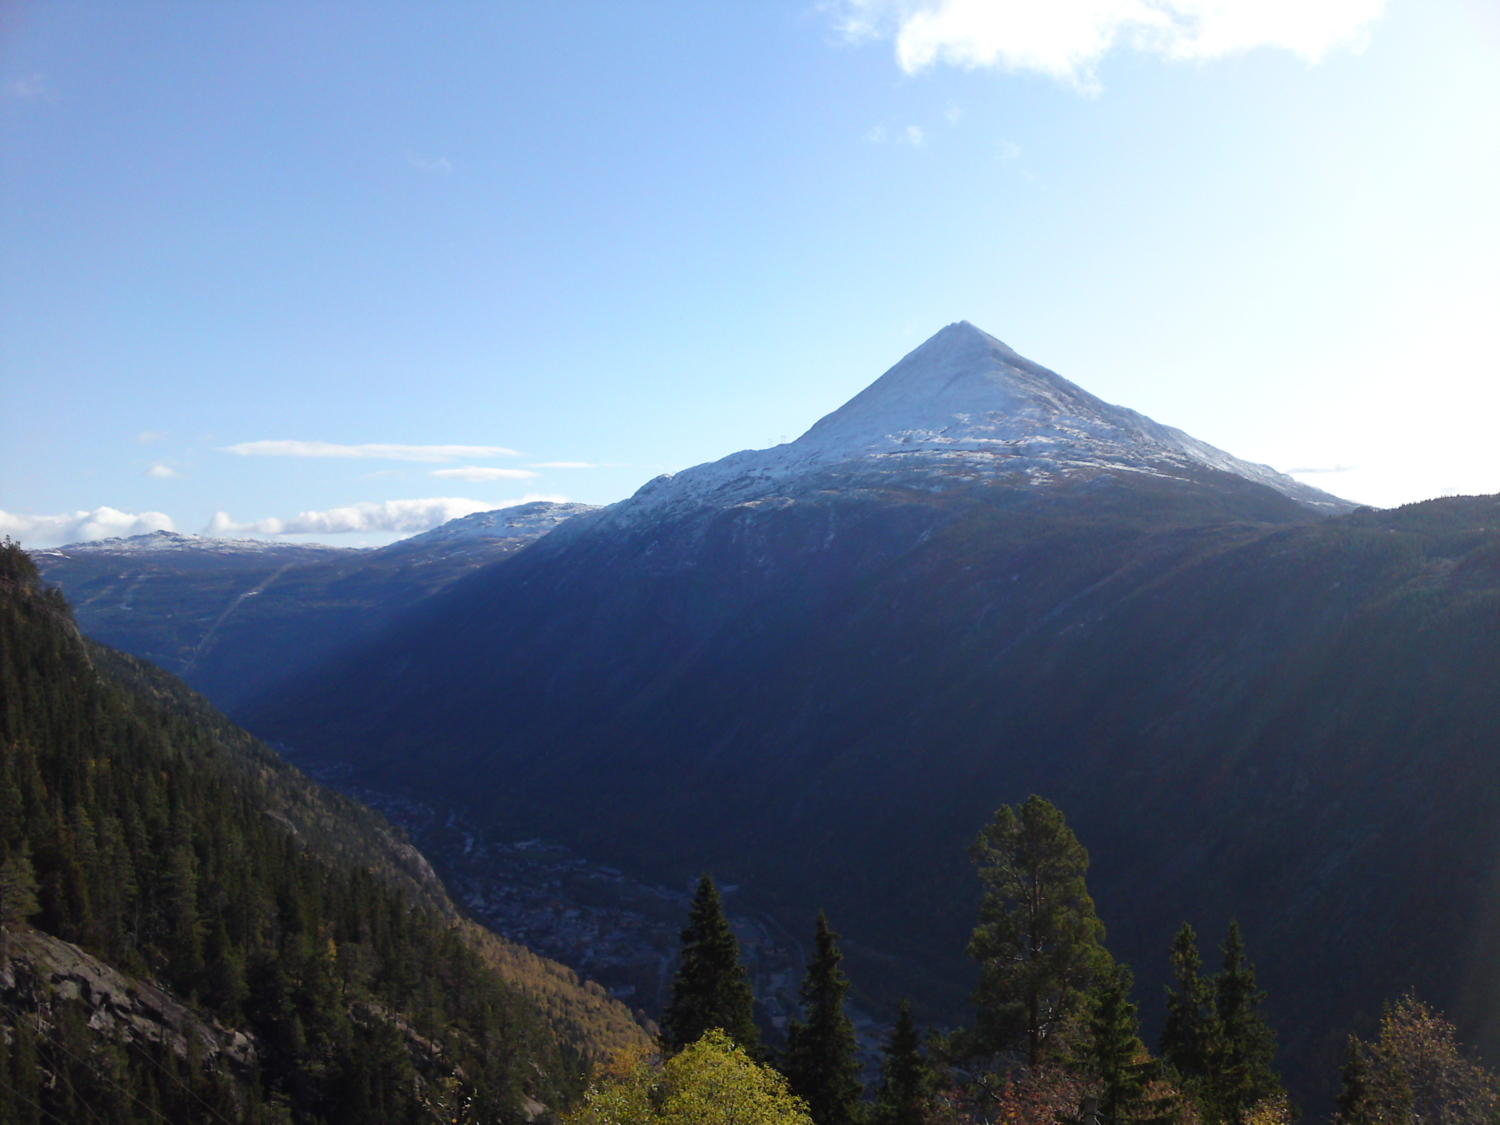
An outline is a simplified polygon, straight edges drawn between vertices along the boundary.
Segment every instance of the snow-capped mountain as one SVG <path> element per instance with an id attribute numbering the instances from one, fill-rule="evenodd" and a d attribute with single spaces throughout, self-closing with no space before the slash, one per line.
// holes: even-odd
<path id="1" fill-rule="evenodd" d="M 1035 484 L 1104 470 L 1170 477 L 1195 468 L 1216 469 L 1267 486 L 1300 503 L 1331 514 L 1354 506 L 1264 465 L 1247 462 L 1130 409 L 1108 404 L 963 320 L 940 330 L 859 394 L 790 443 L 763 450 L 748 450 L 648 482 L 635 496 L 611 510 L 611 521 L 632 522 L 666 511 L 703 505 L 723 507 L 828 487 L 835 477 L 845 486 L 947 488 L 959 483 L 1006 477 Z"/>

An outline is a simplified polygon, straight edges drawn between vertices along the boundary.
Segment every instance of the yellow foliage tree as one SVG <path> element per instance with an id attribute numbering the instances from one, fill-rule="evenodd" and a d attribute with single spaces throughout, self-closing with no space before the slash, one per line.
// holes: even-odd
<path id="1" fill-rule="evenodd" d="M 1500 1120 L 1500 1078 L 1461 1053 L 1454 1026 L 1410 993 L 1386 1009 L 1381 1020 L 1379 1039 L 1369 1045 L 1351 1036 L 1349 1061 L 1346 1066 L 1336 1125 L 1491 1125 Z"/>
<path id="2" fill-rule="evenodd" d="M 564 1125 L 813 1125 L 804 1102 L 791 1093 L 784 1078 L 772 1068 L 756 1062 L 721 1030 L 715 1029 L 664 1063 L 638 1050 L 626 1052 L 613 1061 L 586 1095 L 583 1106 L 563 1118 Z"/>

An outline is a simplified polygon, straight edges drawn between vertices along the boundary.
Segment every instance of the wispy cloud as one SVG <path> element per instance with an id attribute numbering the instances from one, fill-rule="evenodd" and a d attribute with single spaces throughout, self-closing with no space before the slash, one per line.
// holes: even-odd
<path id="1" fill-rule="evenodd" d="M 563 461 L 533 463 L 532 467 L 536 468 L 559 469 L 582 469 L 610 467 L 594 463 Z"/>
<path id="2" fill-rule="evenodd" d="M 1383 7 L 1383 0 L 1300 0 L 1296 3 L 1267 0 L 1071 0 L 1032 4 L 1023 0 L 846 0 L 833 9 L 836 27 L 851 41 L 893 38 L 899 67 L 914 74 L 939 62 L 966 69 L 987 68 L 1041 73 L 1088 93 L 1098 93 L 1097 65 L 1109 51 L 1120 45 L 1178 60 L 1210 60 L 1262 47 L 1285 49 L 1315 63 L 1336 47 L 1362 48 Z"/>
<path id="3" fill-rule="evenodd" d="M 33 102 L 47 95 L 48 89 L 44 77 L 40 74 L 33 74 L 28 76 L 20 77 L 6 81 L 3 87 L 4 95 L 9 99 Z"/>
<path id="4" fill-rule="evenodd" d="M 904 143 L 920 147 L 923 143 L 926 135 L 920 126 L 913 124 L 893 131 L 883 124 L 877 124 L 866 132 L 865 137 L 868 142 L 879 144 L 893 139 L 897 144 Z"/>
<path id="5" fill-rule="evenodd" d="M 381 503 L 361 503 L 319 511 L 306 511 L 287 519 L 270 518 L 241 523 L 220 510 L 204 530 L 206 535 L 219 536 L 250 532 L 274 536 L 305 534 L 339 534 L 361 532 L 388 532 L 412 534 L 431 529 L 454 518 L 540 500 L 565 502 L 565 496 L 529 494 L 521 498 L 499 502 L 447 497 L 388 501 Z"/>
<path id="6" fill-rule="evenodd" d="M 944 116 L 950 126 L 956 127 L 962 116 L 963 110 L 955 103 L 950 102 L 944 112 Z"/>
<path id="7" fill-rule="evenodd" d="M 146 534 L 159 530 L 174 531 L 174 523 L 170 517 L 161 512 L 128 513 L 104 505 L 91 511 L 80 511 L 49 516 L 31 516 L 0 511 L 0 535 L 8 535 L 27 546 L 50 546 L 78 542 L 93 541 L 113 537 Z"/>
<path id="8" fill-rule="evenodd" d="M 429 473 L 432 477 L 457 479 L 473 482 L 501 480 L 524 480 L 538 477 L 540 473 L 519 469 L 507 469 L 478 466 L 434 470 Z"/>
<path id="9" fill-rule="evenodd" d="M 142 431 L 136 436 L 139 443 L 146 444 L 150 444 L 162 441 L 169 436 L 169 433 L 164 431 Z"/>
<path id="10" fill-rule="evenodd" d="M 998 154 L 1000 159 L 1006 161 L 1018 159 L 1021 155 L 1021 150 L 1018 145 L 1011 141 L 1007 140 L 1000 140 L 998 147 Z"/>
<path id="11" fill-rule="evenodd" d="M 478 459 L 521 455 L 514 450 L 491 446 L 373 444 L 348 445 L 317 441 L 254 441 L 222 447 L 221 451 L 244 456 L 277 456 L 319 458 L 361 458 L 429 462 L 442 462 L 461 458 Z"/>
<path id="12" fill-rule="evenodd" d="M 1336 464 L 1330 467 L 1300 467 L 1287 470 L 1288 475 L 1325 474 L 1335 474 L 1351 472 L 1356 470 L 1359 466 L 1351 465 Z"/>
<path id="13" fill-rule="evenodd" d="M 166 463 L 158 463 L 153 465 L 144 472 L 146 476 L 156 479 L 168 479 L 179 478 L 184 475 Z"/>
<path id="14" fill-rule="evenodd" d="M 453 165 L 447 157 L 430 158 L 416 155 L 408 155 L 408 162 L 410 166 L 420 171 L 443 175 L 450 175 L 453 171 Z"/>

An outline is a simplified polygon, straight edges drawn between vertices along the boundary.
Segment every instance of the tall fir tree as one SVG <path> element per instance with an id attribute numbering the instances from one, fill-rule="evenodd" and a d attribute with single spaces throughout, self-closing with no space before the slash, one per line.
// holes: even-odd
<path id="1" fill-rule="evenodd" d="M 1208 1073 L 1218 1035 L 1218 1021 L 1213 983 L 1202 976 L 1196 933 L 1186 920 L 1174 939 L 1170 956 L 1170 968 L 1178 989 L 1168 988 L 1165 1019 L 1157 1047 L 1164 1060 L 1186 1084 L 1191 1085 L 1204 1079 Z"/>
<path id="2" fill-rule="evenodd" d="M 1183 1089 L 1195 1099 L 1202 1119 L 1210 1125 L 1242 1125 L 1256 1104 L 1286 1095 L 1273 1067 L 1276 1050 L 1275 1037 L 1259 1008 L 1266 995 L 1257 989 L 1254 968 L 1246 958 L 1239 924 L 1232 920 L 1223 947 L 1223 970 L 1211 978 L 1202 976 L 1195 932 L 1184 922 L 1172 946 L 1171 966 L 1178 988 L 1168 992 L 1167 1014 L 1159 1044 L 1163 1059 L 1176 1073 Z"/>
<path id="3" fill-rule="evenodd" d="M 1112 1125 L 1163 1125 L 1171 1119 L 1169 1099 L 1152 1095 L 1151 1084 L 1161 1071 L 1158 1062 L 1150 1058 L 1140 1038 L 1136 1006 L 1129 998 L 1133 977 L 1127 966 L 1115 965 L 1102 975 L 1090 998 L 1089 1033 L 1086 1069 L 1097 1077 L 1099 1085 L 1097 1112 Z"/>
<path id="4" fill-rule="evenodd" d="M 1337 1110 L 1336 1119 L 1337 1125 L 1378 1125 L 1380 1117 L 1379 1107 L 1373 1091 L 1370 1067 L 1357 1036 L 1350 1035 L 1347 1048 L 1347 1058 L 1341 1073 L 1341 1090 L 1336 1099 Z"/>
<path id="5" fill-rule="evenodd" d="M 902 1000 L 896 1023 L 882 1050 L 881 1078 L 871 1116 L 871 1125 L 923 1125 L 929 1118 L 937 1083 L 931 1066 L 921 1053 L 921 1037 L 912 1020 L 909 1001 Z"/>
<path id="6" fill-rule="evenodd" d="M 816 924 L 813 959 L 809 962 L 799 994 L 807 1023 L 794 1020 L 789 1027 L 785 1071 L 792 1090 L 807 1102 L 815 1125 L 853 1125 L 861 1119 L 860 1104 L 862 1088 L 853 1023 L 843 1009 L 850 982 L 840 968 L 842 955 L 837 946 L 838 935 L 831 930 L 823 913 L 819 913 Z"/>
<path id="7" fill-rule="evenodd" d="M 680 965 L 672 985 L 672 998 L 661 1018 L 663 1046 L 667 1053 L 675 1054 L 698 1040 L 708 1030 L 720 1028 L 737 1044 L 754 1057 L 760 1054 L 759 1034 L 753 1020 L 753 997 L 744 967 L 740 963 L 738 942 L 725 916 L 717 887 L 707 873 L 700 878 L 690 909 L 688 925 L 681 931 Z"/>
<path id="8" fill-rule="evenodd" d="M 1224 968 L 1214 981 L 1218 1031 L 1218 1041 L 1209 1082 L 1211 1111 L 1216 1120 L 1234 1125 L 1243 1125 L 1250 1110 L 1265 1099 L 1285 1094 L 1273 1065 L 1276 1052 L 1275 1037 L 1260 1009 L 1266 994 L 1258 990 L 1253 966 L 1246 958 L 1238 921 L 1231 921 L 1222 951 Z"/>
<path id="9" fill-rule="evenodd" d="M 1086 887 L 1088 855 L 1055 806 L 1035 794 L 1015 810 L 1003 805 L 969 848 L 986 891 L 967 951 L 979 964 L 979 981 L 972 1000 L 979 1009 L 974 1046 L 986 1052 L 1013 1050 L 1023 1052 L 1028 1066 L 1035 1069 L 1052 1053 L 1054 1031 L 1085 1008 L 1086 993 L 1112 962 L 1103 947 L 1104 931 Z"/>

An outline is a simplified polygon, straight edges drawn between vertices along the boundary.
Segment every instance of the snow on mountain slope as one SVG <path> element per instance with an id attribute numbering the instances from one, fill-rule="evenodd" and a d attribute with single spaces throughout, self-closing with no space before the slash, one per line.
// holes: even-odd
<path id="1" fill-rule="evenodd" d="M 38 557 L 62 556 L 170 554 L 187 555 L 254 556 L 260 558 L 271 556 L 284 556 L 310 562 L 348 554 L 359 549 L 316 544 L 302 544 L 251 538 L 226 538 L 182 534 L 166 531 L 156 531 L 147 534 L 77 543 L 31 552 Z"/>
<path id="2" fill-rule="evenodd" d="M 322 544 L 303 544 L 256 538 L 226 538 L 159 531 L 141 535 L 77 543 L 33 552 L 38 558 L 67 558 L 116 555 L 214 558 L 310 563 L 362 555 L 393 554 L 434 548 L 479 545 L 496 540 L 537 538 L 571 517 L 596 510 L 596 506 L 579 503 L 534 502 L 474 514 L 449 521 L 433 529 L 382 548 L 341 547 Z"/>
<path id="3" fill-rule="evenodd" d="M 808 487 L 825 487 L 831 475 L 857 487 L 892 485 L 940 488 L 963 482 L 1011 475 L 1035 484 L 1079 472 L 1138 472 L 1171 477 L 1198 466 L 1221 470 L 1270 487 L 1303 504 L 1332 514 L 1354 506 L 1265 466 L 1247 462 L 1131 410 L 1109 404 L 1021 355 L 966 321 L 943 328 L 842 407 L 820 420 L 795 441 L 764 450 L 748 450 L 648 482 L 630 499 L 610 509 L 609 520 L 629 523 L 664 510 L 701 505 L 725 506 L 774 498 Z"/>
<path id="4" fill-rule="evenodd" d="M 596 506 L 583 503 L 562 503 L 541 501 L 513 506 L 453 519 L 430 531 L 413 536 L 382 549 L 388 553 L 494 540 L 535 538 L 552 530 L 558 525 L 575 516 L 598 510 Z"/>

